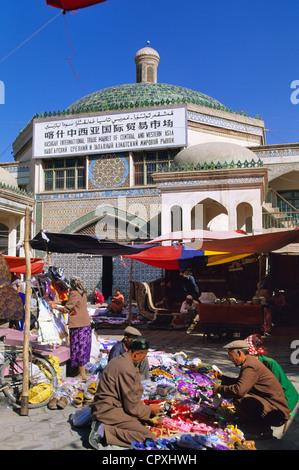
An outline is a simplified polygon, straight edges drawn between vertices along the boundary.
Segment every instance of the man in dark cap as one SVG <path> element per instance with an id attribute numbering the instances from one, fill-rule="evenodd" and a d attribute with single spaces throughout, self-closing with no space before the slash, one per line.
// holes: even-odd
<path id="1" fill-rule="evenodd" d="M 91 406 L 92 418 L 92 427 L 89 439 L 90 444 L 97 449 L 103 449 L 105 445 L 113 445 L 130 448 L 132 442 L 142 442 L 148 438 L 156 440 L 155 436 L 142 422 L 148 421 L 151 415 L 155 415 L 161 412 L 161 406 L 157 404 L 146 405 L 141 400 L 143 391 L 137 366 L 140 361 L 144 360 L 148 351 L 149 343 L 143 337 L 131 340 L 128 351 L 123 354 L 111 360 L 104 369 L 99 381 L 98 387 L 95 396 L 94 402 Z"/>
<path id="2" fill-rule="evenodd" d="M 221 378 L 221 385 L 215 385 L 213 390 L 215 394 L 218 393 L 224 398 L 231 398 L 238 414 L 245 428 L 240 427 L 244 432 L 246 438 L 255 440 L 272 438 L 272 431 L 271 426 L 282 426 L 290 416 L 290 410 L 287 404 L 283 390 L 279 382 L 272 372 L 263 364 L 254 357 L 249 355 L 247 341 L 239 340 L 230 343 L 223 347 L 228 351 L 229 358 L 237 367 L 241 367 L 239 377 L 235 379 L 223 376 Z"/>
<path id="3" fill-rule="evenodd" d="M 247 341 L 249 354 L 255 357 L 264 364 L 267 368 L 271 370 L 281 385 L 284 391 L 285 397 L 291 412 L 293 411 L 297 404 L 299 399 L 299 394 L 290 379 L 287 377 L 282 368 L 274 359 L 268 357 L 268 353 L 267 348 L 263 346 L 263 337 L 259 334 L 253 334 L 245 339 L 246 343 Z"/>
<path id="4" fill-rule="evenodd" d="M 110 350 L 108 358 L 108 362 L 113 358 L 125 353 L 129 348 L 130 344 L 133 339 L 139 338 L 142 336 L 139 330 L 129 325 L 124 331 L 124 336 L 122 340 L 117 342 Z M 149 366 L 147 356 L 145 359 L 138 364 L 138 368 L 140 373 L 140 380 L 146 380 L 150 378 L 149 370 Z"/>

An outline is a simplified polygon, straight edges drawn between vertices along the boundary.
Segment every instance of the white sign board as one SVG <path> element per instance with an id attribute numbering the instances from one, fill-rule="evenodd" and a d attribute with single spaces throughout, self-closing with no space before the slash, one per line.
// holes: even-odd
<path id="1" fill-rule="evenodd" d="M 180 147 L 187 145 L 187 124 L 186 107 L 175 107 L 171 108 L 161 108 L 102 115 L 72 117 L 38 121 L 34 121 L 33 138 L 33 158 L 46 158 L 93 154 L 155 149 L 159 148 Z"/>

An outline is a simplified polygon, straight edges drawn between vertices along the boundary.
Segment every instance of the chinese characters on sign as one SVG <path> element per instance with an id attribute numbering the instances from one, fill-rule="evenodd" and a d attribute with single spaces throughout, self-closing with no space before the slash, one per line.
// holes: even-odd
<path id="1" fill-rule="evenodd" d="M 172 108 L 140 111 L 106 115 L 88 116 L 52 120 L 34 121 L 33 143 L 33 158 L 40 158 L 72 155 L 120 152 L 144 149 L 150 149 L 187 146 L 187 123 L 185 107 Z"/>

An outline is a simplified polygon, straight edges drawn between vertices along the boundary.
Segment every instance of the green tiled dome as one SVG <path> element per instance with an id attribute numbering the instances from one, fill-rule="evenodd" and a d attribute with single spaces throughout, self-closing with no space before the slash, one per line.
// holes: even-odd
<path id="1" fill-rule="evenodd" d="M 140 108 L 153 106 L 174 105 L 189 103 L 216 108 L 227 109 L 218 101 L 202 93 L 183 87 L 173 85 L 156 83 L 137 83 L 133 84 L 127 84 L 110 87 L 92 93 L 80 99 L 71 105 L 66 111 L 75 114 L 90 112 L 110 111 L 115 110 Z"/>

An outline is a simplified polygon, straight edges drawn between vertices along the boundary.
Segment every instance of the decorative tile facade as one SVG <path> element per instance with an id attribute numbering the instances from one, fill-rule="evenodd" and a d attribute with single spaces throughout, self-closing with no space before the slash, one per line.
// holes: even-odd
<path id="1" fill-rule="evenodd" d="M 269 181 L 270 181 L 278 177 L 288 173 L 292 171 L 299 171 L 299 162 L 295 162 L 293 163 L 281 163 L 277 164 L 265 165 L 268 169 L 268 177 Z"/>
<path id="2" fill-rule="evenodd" d="M 101 216 L 101 209 L 108 207 L 115 208 L 117 212 L 119 206 L 127 212 L 126 219 L 132 213 L 138 211 L 138 204 L 143 208 L 142 214 L 144 214 L 144 209 L 146 209 L 146 219 L 142 218 L 143 222 L 148 221 L 157 215 L 161 204 L 160 195 L 147 196 L 123 197 L 122 201 L 117 197 L 90 199 L 54 200 L 51 199 L 47 201 L 43 200 L 42 209 L 42 227 L 44 230 L 68 233 L 73 233 L 79 230 L 80 228 L 97 219 Z M 122 203 L 126 203 L 126 207 L 122 208 Z M 39 204 L 38 213 L 40 214 L 41 209 Z"/>
<path id="3" fill-rule="evenodd" d="M 208 179 L 184 180 L 168 181 L 160 182 L 156 185 L 160 188 L 174 188 L 181 187 L 179 188 L 187 187 L 191 189 L 192 187 L 205 186 L 209 186 L 213 187 L 217 184 L 219 185 L 223 184 L 227 187 L 230 185 L 250 183 L 263 183 L 263 177 L 237 177 L 235 178 L 228 178 L 220 179 L 222 178 L 214 179 Z"/>
<path id="4" fill-rule="evenodd" d="M 51 261 L 52 265 L 62 268 L 65 276 L 69 280 L 71 276 L 75 275 L 84 280 L 84 287 L 86 288 L 88 298 L 92 303 L 94 288 L 102 289 L 102 280 L 103 270 L 102 257 L 89 255 L 75 254 L 65 254 L 51 253 Z M 117 256 L 113 260 L 113 277 L 112 292 L 117 288 L 119 288 L 127 301 L 129 295 L 130 281 L 130 260 L 123 262 Z M 149 282 L 157 279 L 163 276 L 163 270 L 158 268 L 152 267 L 136 261 L 133 264 L 132 280 L 135 281 Z"/>
<path id="5" fill-rule="evenodd" d="M 101 280 L 102 276 L 102 257 L 77 254 L 65 254 L 51 253 L 51 261 L 52 265 L 63 269 L 66 279 L 69 280 L 71 276 L 77 276 L 84 281 L 84 286 L 87 291 L 87 295 L 91 300 L 95 287 L 102 289 L 102 284 Z"/>
<path id="6" fill-rule="evenodd" d="M 222 128 L 233 130 L 244 133 L 248 133 L 259 136 L 263 136 L 263 129 L 258 127 L 229 120 L 217 117 L 199 113 L 187 111 L 187 119 L 190 121 Z"/>
<path id="7" fill-rule="evenodd" d="M 254 148 L 250 150 L 254 151 L 257 156 L 262 159 L 265 158 L 269 158 L 288 157 L 299 156 L 299 148 L 295 148 L 271 149 L 257 150 L 256 152 Z"/>
<path id="8" fill-rule="evenodd" d="M 129 186 L 129 165 L 128 158 L 120 154 L 114 155 L 116 154 L 110 155 L 103 155 L 92 158 L 89 163 L 88 178 L 88 189 L 106 189 L 117 188 L 121 186 Z"/>
<path id="9" fill-rule="evenodd" d="M 113 263 L 113 290 L 119 288 L 124 295 L 126 300 L 129 296 L 130 266 L 130 260 L 126 260 L 125 263 L 121 262 L 119 258 L 114 258 Z M 142 282 L 148 282 L 153 281 L 163 276 L 163 270 L 159 268 L 153 267 L 137 261 L 133 261 L 132 280 Z"/>
<path id="10" fill-rule="evenodd" d="M 95 191 L 83 191 L 69 192 L 49 193 L 51 194 L 41 193 L 36 195 L 36 200 L 39 202 L 62 201 L 73 201 L 83 200 L 108 198 L 119 197 L 138 197 L 158 195 L 159 191 L 156 187 L 150 188 L 144 188 L 140 188 L 117 190 Z"/>

